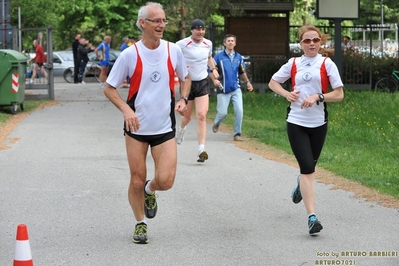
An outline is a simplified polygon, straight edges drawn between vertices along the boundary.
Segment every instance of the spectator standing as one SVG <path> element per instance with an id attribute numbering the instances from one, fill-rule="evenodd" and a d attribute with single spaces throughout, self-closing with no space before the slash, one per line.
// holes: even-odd
<path id="1" fill-rule="evenodd" d="M 155 191 L 164 191 L 170 189 L 173 185 L 176 173 L 177 161 L 177 150 L 175 138 L 175 110 L 182 115 L 187 111 L 186 100 L 190 89 L 185 83 L 187 72 L 186 63 L 180 48 L 175 44 L 162 39 L 167 22 L 163 7 L 159 3 L 149 2 L 144 6 L 140 7 L 136 24 L 143 33 L 143 39 L 121 53 L 111 71 L 104 90 L 106 97 L 122 112 L 124 120 L 124 131 L 127 155 L 130 171 L 130 182 L 128 192 L 128 198 L 136 220 L 136 224 L 133 236 L 133 242 L 137 244 L 145 244 L 149 242 L 147 235 L 147 222 L 145 216 L 149 219 L 154 218 L 158 208 Z M 131 86 L 129 90 L 127 102 L 123 100 L 117 90 L 127 75 L 131 76 Z M 149 147 L 155 164 L 154 179 L 146 181 L 147 171 L 146 160 Z M 175 104 L 174 78 L 175 72 L 182 82 L 182 98 Z"/>
<path id="2" fill-rule="evenodd" d="M 304 54 L 300 57 L 292 58 L 273 75 L 269 83 L 269 88 L 278 94 L 286 98 L 289 103 L 287 110 L 286 123 L 287 133 L 291 148 L 299 165 L 300 170 L 300 174 L 297 179 L 297 184 L 292 193 L 292 200 L 296 205 L 303 199 L 308 217 L 308 230 L 309 234 L 314 234 L 319 232 L 324 228 L 315 213 L 315 199 L 314 176 L 315 168 L 323 147 L 327 133 L 328 118 L 327 107 L 327 102 L 337 102 L 342 101 L 344 95 L 342 82 L 336 64 L 328 57 L 324 57 L 319 53 L 321 44 L 324 44 L 328 36 L 322 35 L 320 30 L 316 27 L 312 25 L 305 25 L 300 28 L 298 33 L 301 47 Z M 292 91 L 287 91 L 280 85 L 290 78 L 292 79 Z M 329 92 L 328 87 L 329 83 L 333 90 Z"/>
<path id="3" fill-rule="evenodd" d="M 129 47 L 128 42 L 129 44 L 129 39 L 128 37 L 124 37 L 123 40 L 122 45 L 121 43 L 120 51 L 122 51 Z"/>
<path id="4" fill-rule="evenodd" d="M 35 57 L 31 58 L 29 62 L 35 61 L 35 64 L 30 81 L 30 84 L 33 84 L 33 78 L 35 78 L 37 73 L 38 68 L 47 80 L 47 72 L 45 71 L 44 64 L 46 60 L 46 57 L 43 50 L 42 46 L 39 44 L 38 40 L 34 40 L 33 43 L 34 48 L 35 46 Z"/>
<path id="5" fill-rule="evenodd" d="M 242 77 L 247 86 L 248 92 L 253 90 L 252 84 L 250 82 L 246 73 L 246 67 L 242 56 L 237 52 L 234 49 L 236 45 L 236 36 L 232 34 L 227 34 L 224 38 L 223 42 L 225 49 L 221 52 L 215 55 L 214 59 L 220 78 L 216 79 L 212 73 L 211 76 L 214 84 L 217 88 L 217 111 L 213 126 L 212 128 L 214 133 L 216 133 L 221 123 L 228 113 L 228 108 L 230 101 L 232 102 L 235 116 L 233 139 L 236 141 L 241 141 L 243 140 L 241 136 L 242 132 L 243 108 L 243 104 L 242 93 L 240 83 L 240 76 Z"/>
<path id="6" fill-rule="evenodd" d="M 178 129 L 176 137 L 178 145 L 182 143 L 187 124 L 190 122 L 194 104 L 195 101 L 195 105 L 197 124 L 198 154 L 197 162 L 205 162 L 208 158 L 208 154 L 205 150 L 206 128 L 207 127 L 206 120 L 209 104 L 209 94 L 210 88 L 208 78 L 208 66 L 215 79 L 220 78 L 212 56 L 212 42 L 204 37 L 205 33 L 205 23 L 199 19 L 195 19 L 191 25 L 191 36 L 188 37 L 181 40 L 176 43 L 181 48 L 187 63 L 188 70 L 191 83 L 191 88 L 188 100 L 187 112 L 181 119 L 180 127 Z"/>
<path id="7" fill-rule="evenodd" d="M 341 42 L 341 47 L 343 51 L 345 51 L 350 50 L 354 48 L 354 46 L 351 41 L 351 38 L 350 37 L 346 35 L 347 36 L 344 36 L 342 44 Z"/>
<path id="8" fill-rule="evenodd" d="M 136 43 L 135 37 L 133 36 L 129 36 L 131 37 L 127 37 L 129 38 L 128 45 L 128 46 L 132 46 L 135 42 Z"/>
<path id="9" fill-rule="evenodd" d="M 78 52 L 78 48 L 80 44 L 79 42 L 81 38 L 81 34 L 77 34 L 75 37 L 74 41 L 72 43 L 72 48 L 74 63 L 74 70 L 75 68 L 74 75 L 74 83 L 78 83 L 78 76 L 79 64 Z"/>
<path id="10" fill-rule="evenodd" d="M 105 82 L 107 78 L 108 74 L 109 62 L 110 51 L 110 47 L 111 37 L 109 36 L 105 36 L 103 42 L 95 49 L 95 53 L 100 62 L 99 61 L 100 68 L 101 66 L 100 81 L 100 88 L 104 88 L 105 86 Z"/>
<path id="11" fill-rule="evenodd" d="M 86 83 L 83 80 L 83 78 L 86 66 L 89 60 L 88 55 L 89 53 L 94 51 L 95 47 L 93 47 L 90 43 L 89 45 L 89 40 L 87 40 L 83 38 L 80 39 L 80 44 L 78 48 L 79 68 L 78 79 L 78 83 L 82 84 Z"/>

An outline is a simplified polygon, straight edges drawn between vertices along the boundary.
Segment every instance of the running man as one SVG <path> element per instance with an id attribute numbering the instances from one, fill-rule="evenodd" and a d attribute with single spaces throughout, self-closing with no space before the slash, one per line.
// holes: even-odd
<path id="1" fill-rule="evenodd" d="M 186 62 L 181 50 L 176 44 L 168 42 L 162 39 L 164 31 L 168 22 L 161 4 L 150 2 L 138 10 L 138 19 L 136 24 L 143 33 L 143 39 L 122 52 L 116 61 L 107 80 L 104 91 L 107 98 L 122 112 L 124 120 L 124 131 L 128 163 L 130 170 L 130 182 L 128 190 L 128 198 L 136 220 L 136 224 L 133 236 L 133 242 L 139 244 L 145 244 L 149 242 L 147 235 L 147 223 L 146 218 L 150 219 L 155 217 L 158 208 L 155 191 L 165 191 L 170 189 L 173 185 L 176 173 L 177 161 L 177 149 L 175 137 L 176 128 L 175 111 L 183 116 L 187 110 L 185 97 L 188 97 L 189 87 L 184 84 L 187 74 Z M 146 181 L 147 171 L 146 160 L 149 147 L 155 166 L 155 177 L 151 180 Z M 130 76 L 130 86 L 127 101 L 123 100 L 116 89 L 121 85 L 126 76 Z M 182 82 L 182 98 L 175 104 L 174 78 L 175 72 Z"/>

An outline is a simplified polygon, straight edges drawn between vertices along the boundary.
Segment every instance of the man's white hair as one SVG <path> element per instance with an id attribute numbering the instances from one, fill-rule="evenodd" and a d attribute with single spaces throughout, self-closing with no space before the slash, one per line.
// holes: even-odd
<path id="1" fill-rule="evenodd" d="M 140 18 L 141 19 L 145 20 L 143 19 L 147 18 L 148 14 L 147 6 L 153 6 L 157 7 L 161 9 L 163 9 L 163 6 L 161 4 L 154 2 L 147 2 L 146 5 L 140 7 L 139 11 L 138 12 L 138 18 L 136 24 L 137 27 L 142 31 L 143 31 L 143 29 L 139 22 Z"/>

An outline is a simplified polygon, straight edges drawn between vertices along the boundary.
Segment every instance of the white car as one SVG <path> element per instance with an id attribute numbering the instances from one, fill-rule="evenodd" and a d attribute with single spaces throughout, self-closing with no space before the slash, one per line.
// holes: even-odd
<path id="1" fill-rule="evenodd" d="M 60 76 L 62 77 L 65 70 L 70 67 L 74 67 L 74 64 L 72 51 L 54 51 L 53 54 L 53 70 L 54 76 Z M 29 63 L 29 60 L 34 57 L 35 57 L 35 53 L 30 53 L 28 54 L 27 55 L 28 59 L 27 72 L 27 78 L 31 74 L 34 66 L 34 63 Z M 38 72 L 39 77 L 40 77 L 44 76 L 40 73 L 40 69 Z M 46 72 L 47 70 L 47 64 L 45 63 Z"/>

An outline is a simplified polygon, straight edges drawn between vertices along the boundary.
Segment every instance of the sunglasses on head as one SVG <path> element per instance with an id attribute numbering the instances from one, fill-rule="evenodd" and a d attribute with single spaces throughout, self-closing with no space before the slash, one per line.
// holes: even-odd
<path id="1" fill-rule="evenodd" d="M 321 40 L 321 38 L 317 37 L 313 38 L 309 38 L 303 39 L 300 41 L 306 44 L 310 44 L 313 40 L 313 43 L 319 43 Z"/>

